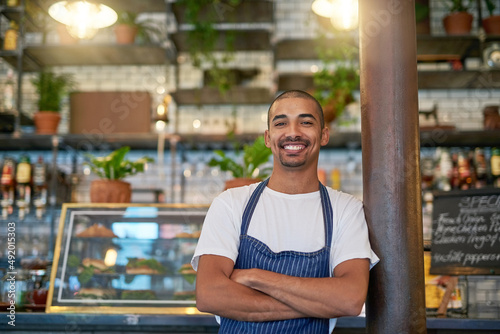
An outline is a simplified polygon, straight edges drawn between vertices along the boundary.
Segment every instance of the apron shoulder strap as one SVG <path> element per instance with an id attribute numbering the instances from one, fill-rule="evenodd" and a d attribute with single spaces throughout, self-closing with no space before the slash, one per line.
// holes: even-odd
<path id="1" fill-rule="evenodd" d="M 252 216 L 261 194 L 267 185 L 269 180 L 269 178 L 264 181 L 260 183 L 251 195 L 249 201 L 246 206 L 243 214 L 241 228 L 240 235 L 246 235 L 248 228 L 250 220 Z"/>
<path id="2" fill-rule="evenodd" d="M 320 181 L 320 192 L 322 204 L 323 213 L 325 228 L 325 246 L 331 249 L 333 229 L 333 211 L 331 203 L 329 194 L 327 189 Z"/>

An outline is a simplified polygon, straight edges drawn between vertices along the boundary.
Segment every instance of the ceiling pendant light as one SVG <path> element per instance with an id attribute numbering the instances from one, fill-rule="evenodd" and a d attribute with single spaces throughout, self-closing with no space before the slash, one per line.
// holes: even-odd
<path id="1" fill-rule="evenodd" d="M 312 4 L 312 9 L 314 13 L 318 15 L 323 17 L 330 18 L 332 14 L 333 8 L 332 2 L 329 0 L 315 0 Z"/>
<path id="2" fill-rule="evenodd" d="M 358 26 L 358 0 L 315 0 L 312 4 L 312 9 L 314 13 L 320 16 L 330 18 L 331 23 L 335 29 L 342 31 L 347 31 L 356 29 Z"/>
<path id="3" fill-rule="evenodd" d="M 68 32 L 74 37 L 81 39 L 89 39 L 95 36 L 99 28 L 100 29 L 110 26 L 116 22 L 117 18 L 117 14 L 114 10 L 107 6 L 90 1 L 59 1 L 50 6 L 48 11 L 50 16 L 59 22 L 67 26 Z"/>

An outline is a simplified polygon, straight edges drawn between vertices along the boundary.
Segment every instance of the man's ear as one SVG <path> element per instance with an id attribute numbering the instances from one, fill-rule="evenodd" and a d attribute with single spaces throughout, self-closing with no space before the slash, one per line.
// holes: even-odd
<path id="1" fill-rule="evenodd" d="M 325 126 L 322 130 L 321 142 L 321 146 L 324 146 L 328 144 L 329 142 L 330 133 L 329 128 Z"/>
<path id="2" fill-rule="evenodd" d="M 266 147 L 270 148 L 270 141 L 269 134 L 269 130 L 265 130 L 264 136 L 265 142 Z"/>

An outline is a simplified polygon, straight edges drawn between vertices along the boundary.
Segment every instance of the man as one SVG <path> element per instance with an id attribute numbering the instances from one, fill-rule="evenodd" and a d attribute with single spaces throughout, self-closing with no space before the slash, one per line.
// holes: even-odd
<path id="1" fill-rule="evenodd" d="M 294 90 L 285 92 L 275 99 L 268 110 L 268 128 L 265 132 L 266 145 L 273 151 L 273 172 L 268 180 L 254 185 L 226 190 L 214 200 L 207 214 L 200 239 L 192 261 L 193 266 L 197 272 L 196 296 L 198 310 L 220 315 L 220 333 L 331 333 L 337 317 L 359 315 L 366 297 L 370 268 L 378 261 L 369 244 L 367 227 L 361 202 L 353 197 L 321 185 L 318 179 L 317 172 L 320 147 L 329 143 L 329 129 L 325 127 L 322 109 L 318 102 L 306 92 Z"/>

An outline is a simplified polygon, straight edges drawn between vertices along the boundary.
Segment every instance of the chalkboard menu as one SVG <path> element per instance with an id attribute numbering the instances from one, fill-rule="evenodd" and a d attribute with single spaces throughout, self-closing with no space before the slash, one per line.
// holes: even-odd
<path id="1" fill-rule="evenodd" d="M 500 274 L 500 189 L 491 189 L 476 189 L 461 191 L 435 193 L 432 218 L 431 270 L 430 274 L 455 275 L 489 275 Z"/>

